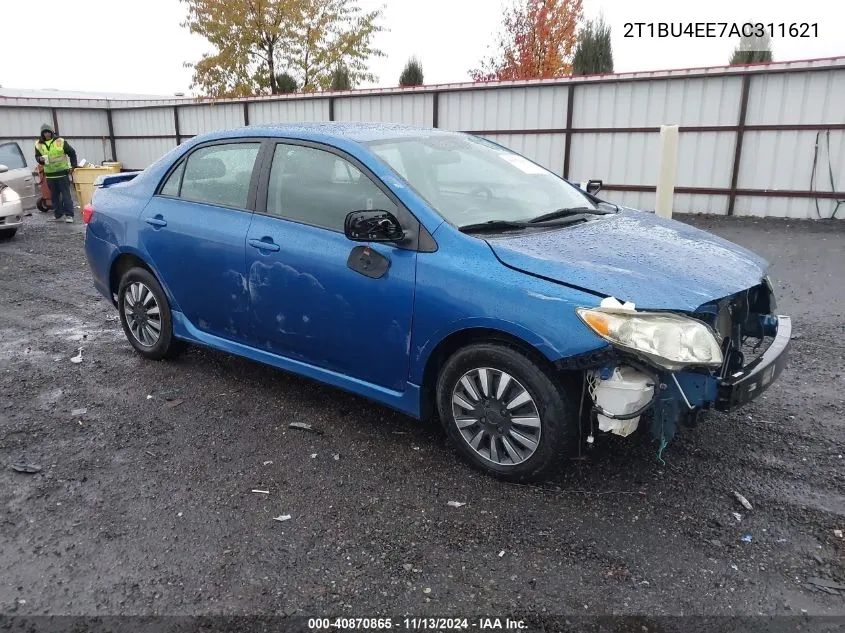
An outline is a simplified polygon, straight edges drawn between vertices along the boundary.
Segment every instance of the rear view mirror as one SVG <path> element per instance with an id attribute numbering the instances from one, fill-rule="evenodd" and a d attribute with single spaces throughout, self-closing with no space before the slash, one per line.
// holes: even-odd
<path id="1" fill-rule="evenodd" d="M 362 242 L 400 242 L 404 240 L 405 234 L 397 218 L 390 212 L 383 210 L 364 210 L 350 212 L 345 219 L 344 231 L 347 238 L 353 241 Z"/>
<path id="2" fill-rule="evenodd" d="M 602 188 L 603 184 L 603 180 L 588 180 L 587 184 L 585 189 L 588 194 L 592 195 L 596 195 Z"/>
<path id="3" fill-rule="evenodd" d="M 8 167 L 6 165 L 0 164 L 0 173 L 5 173 L 8 171 Z"/>

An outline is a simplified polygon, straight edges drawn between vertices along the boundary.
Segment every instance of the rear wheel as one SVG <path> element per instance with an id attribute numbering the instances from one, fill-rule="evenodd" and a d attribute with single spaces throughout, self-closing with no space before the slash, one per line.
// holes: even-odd
<path id="1" fill-rule="evenodd" d="M 562 388 L 552 373 L 546 371 L 519 350 L 497 343 L 470 345 L 451 356 L 441 369 L 436 388 L 438 413 L 452 441 L 463 456 L 474 466 L 494 476 L 511 481 L 528 481 L 540 479 L 548 475 L 561 457 L 576 446 L 578 431 L 576 417 Z"/>
<path id="2" fill-rule="evenodd" d="M 4 229 L 0 230 L 0 239 L 10 239 L 15 236 L 17 231 L 17 227 L 10 229 Z"/>
<path id="3" fill-rule="evenodd" d="M 121 279 L 118 291 L 118 311 L 125 334 L 131 345 L 142 355 L 149 359 L 158 360 L 174 355 L 181 347 L 180 342 L 173 337 L 171 314 L 168 301 L 160 284 L 148 270 L 137 267 L 127 271 Z"/>

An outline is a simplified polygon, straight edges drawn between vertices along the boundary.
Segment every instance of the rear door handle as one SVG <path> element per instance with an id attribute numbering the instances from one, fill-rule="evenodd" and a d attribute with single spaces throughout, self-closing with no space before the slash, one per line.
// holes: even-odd
<path id="1" fill-rule="evenodd" d="M 167 226 L 167 222 L 162 216 L 158 215 L 157 216 L 148 218 L 145 219 L 145 222 L 155 227 L 163 227 Z"/>
<path id="2" fill-rule="evenodd" d="M 251 239 L 248 241 L 249 245 L 255 248 L 262 250 L 274 252 L 278 252 L 280 250 L 280 246 L 272 241 L 270 237 L 262 239 Z"/>

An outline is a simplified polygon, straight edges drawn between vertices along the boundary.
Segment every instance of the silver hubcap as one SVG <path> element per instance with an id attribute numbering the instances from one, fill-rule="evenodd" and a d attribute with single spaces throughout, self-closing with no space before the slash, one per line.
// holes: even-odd
<path id="1" fill-rule="evenodd" d="M 493 368 L 476 368 L 465 373 L 455 386 L 452 395 L 452 410 L 455 422 L 464 441 L 481 457 L 498 465 L 517 465 L 529 459 L 534 453 L 539 445 L 541 433 L 541 421 L 536 403 L 526 389 L 511 375 Z"/>
<path id="2" fill-rule="evenodd" d="M 133 282 L 124 290 L 124 301 L 123 310 L 126 321 L 133 336 L 137 342 L 146 347 L 153 347 L 159 339 L 161 332 L 161 319 L 160 308 L 151 290 L 144 284 L 140 282 Z"/>

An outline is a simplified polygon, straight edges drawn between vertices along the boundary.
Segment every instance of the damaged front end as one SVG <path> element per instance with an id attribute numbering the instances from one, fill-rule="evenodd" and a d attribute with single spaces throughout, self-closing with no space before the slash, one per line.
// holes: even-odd
<path id="1" fill-rule="evenodd" d="M 578 315 L 588 327 L 611 344 L 611 353 L 581 365 L 593 404 L 592 412 L 600 430 L 626 436 L 636 430 L 642 415 L 649 414 L 651 434 L 660 444 L 660 453 L 674 436 L 680 423 L 695 424 L 700 411 L 711 409 L 726 411 L 756 398 L 778 377 L 786 363 L 791 333 L 790 317 L 777 315 L 774 293 L 768 277 L 762 283 L 736 294 L 704 304 L 692 313 L 637 311 L 632 303 L 623 304 L 612 298 L 605 299 L 599 308 L 578 308 Z"/>

